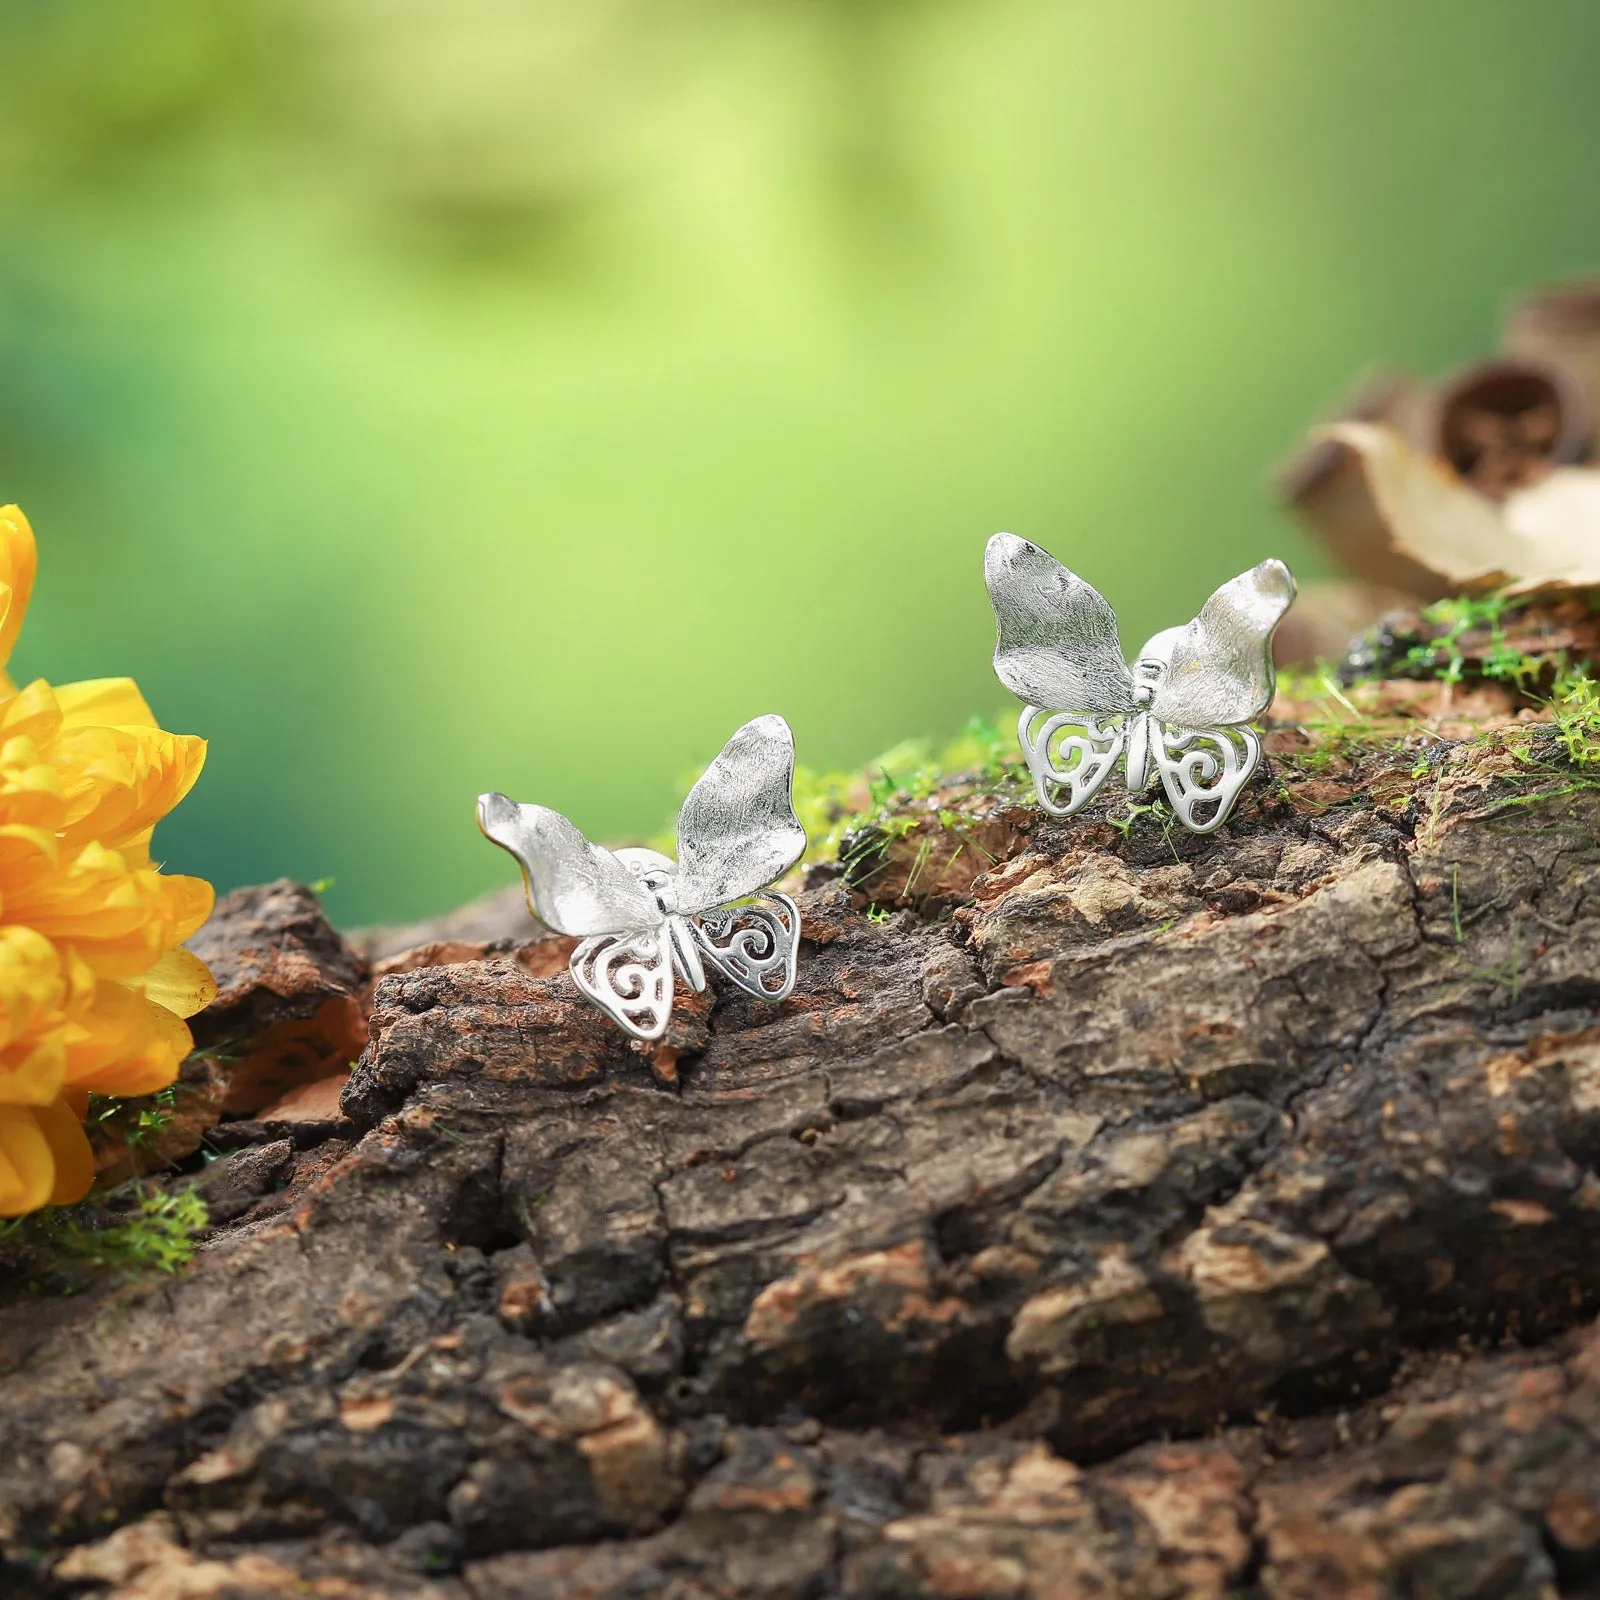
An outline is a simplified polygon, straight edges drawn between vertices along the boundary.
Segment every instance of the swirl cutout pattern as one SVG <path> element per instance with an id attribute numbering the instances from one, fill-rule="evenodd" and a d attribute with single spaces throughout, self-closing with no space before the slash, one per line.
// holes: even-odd
<path id="1" fill-rule="evenodd" d="M 784 1000 L 792 992 L 796 975 L 796 953 L 800 923 L 799 909 L 789 896 L 771 890 L 732 905 L 717 908 L 691 920 L 697 944 L 716 970 L 751 996 L 770 1001 Z"/>
<path id="2" fill-rule="evenodd" d="M 1034 782 L 1035 793 L 1041 807 L 1052 815 L 1072 816 L 1091 800 L 1121 757 L 1127 740 L 1127 722 L 1108 727 L 1111 718 L 1072 712 L 1049 713 L 1032 705 L 1025 707 L 1018 721 L 1018 736 Z"/>
<path id="3" fill-rule="evenodd" d="M 1194 833 L 1209 833 L 1222 825 L 1231 813 L 1246 783 L 1256 770 L 1261 757 L 1261 740 L 1253 729 L 1241 725 L 1195 730 L 1158 726 L 1158 735 L 1152 742 L 1152 751 L 1167 797 L 1183 824 Z M 1202 811 L 1215 806 L 1202 820 Z"/>
<path id="4" fill-rule="evenodd" d="M 585 939 L 573 952 L 568 967 L 580 990 L 634 1037 L 648 1041 L 662 1038 L 669 1020 L 673 995 L 672 967 L 668 943 L 657 930 L 622 934 L 606 934 Z"/>

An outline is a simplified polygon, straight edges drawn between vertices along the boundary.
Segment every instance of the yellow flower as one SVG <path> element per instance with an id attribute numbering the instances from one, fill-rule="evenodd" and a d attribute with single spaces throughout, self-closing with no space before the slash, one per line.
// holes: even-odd
<path id="1" fill-rule="evenodd" d="M 151 830 L 192 788 L 204 761 L 205 741 L 162 731 L 131 679 L 105 679 L 53 688 L 41 680 L 18 689 L 4 672 L 24 618 L 36 567 L 34 536 L 20 510 L 0 507 L 0 1217 L 79 1199 L 91 1185 L 94 1162 L 80 1122 L 89 1094 L 144 1095 L 170 1084 L 193 1043 L 184 1019 L 207 1005 L 217 992 L 206 966 L 180 945 L 209 916 L 214 892 L 202 879 L 163 874 L 150 858 Z"/>

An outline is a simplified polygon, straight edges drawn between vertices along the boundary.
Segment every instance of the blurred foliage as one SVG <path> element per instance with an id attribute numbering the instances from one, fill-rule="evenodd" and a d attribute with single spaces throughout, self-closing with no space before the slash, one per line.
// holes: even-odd
<path id="1" fill-rule="evenodd" d="M 0 61 L 6 62 L 5 115 L 0 121 L 0 192 L 10 202 L 76 185 L 93 188 L 111 182 L 151 154 L 236 119 L 242 97 L 272 69 L 252 8 L 197 0 L 146 0 L 134 7 L 111 0 L 5 0 L 0 5 Z"/>
<path id="2" fill-rule="evenodd" d="M 658 119 L 704 87 L 708 41 L 781 33 L 821 71 L 831 111 L 844 113 L 831 135 L 840 183 L 878 193 L 888 133 L 879 103 L 895 35 L 943 0 L 768 0 L 753 7 L 728 0 L 694 0 L 668 7 L 641 0 L 162 0 L 130 8 L 113 0 L 0 0 L 0 59 L 9 62 L 6 120 L 0 126 L 0 188 L 11 197 L 103 185 L 197 138 L 253 137 L 313 161 L 323 182 L 333 173 L 372 203 L 465 247 L 531 239 L 569 213 L 581 213 L 651 162 Z"/>
<path id="3" fill-rule="evenodd" d="M 600 838 L 646 833 L 670 807 L 676 778 L 751 714 L 783 710 L 813 771 L 846 770 L 910 734 L 943 739 L 996 697 L 979 560 L 996 527 L 1029 533 L 1096 581 L 1134 638 L 1190 613 L 1220 579 L 1271 553 L 1313 576 L 1316 558 L 1267 502 L 1261 476 L 1323 399 L 1374 358 L 1437 370 L 1482 347 L 1508 287 L 1600 265 L 1598 11 L 1579 0 L 1305 0 L 1148 0 L 677 0 L 0 0 L 0 492 L 33 514 L 47 572 L 19 666 L 63 679 L 133 670 L 166 724 L 213 737 L 206 780 L 160 840 L 172 865 L 228 884 L 285 873 L 338 875 L 328 909 L 343 922 L 431 911 L 505 878 L 471 824 L 472 796 L 492 787 L 557 806 Z"/>

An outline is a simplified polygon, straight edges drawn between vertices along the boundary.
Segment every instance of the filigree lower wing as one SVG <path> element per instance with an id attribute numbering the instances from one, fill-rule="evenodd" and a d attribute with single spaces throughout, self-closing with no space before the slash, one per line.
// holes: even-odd
<path id="1" fill-rule="evenodd" d="M 800 915 L 794 901 L 782 893 L 767 891 L 732 905 L 714 908 L 690 920 L 699 949 L 720 974 L 752 996 L 774 1002 L 787 998 L 794 987 Z"/>
<path id="2" fill-rule="evenodd" d="M 568 967 L 580 990 L 635 1038 L 648 1041 L 661 1038 L 667 1027 L 673 1001 L 673 973 L 670 944 L 663 928 L 618 934 L 606 934 L 585 939 L 572 954 Z"/>
<path id="3" fill-rule="evenodd" d="M 1173 728 L 1156 721 L 1152 724 L 1151 752 L 1169 802 L 1185 826 L 1195 833 L 1208 833 L 1225 823 L 1261 758 L 1260 736 L 1247 726 L 1198 729 Z"/>
<path id="4" fill-rule="evenodd" d="M 1127 741 L 1127 721 L 1106 725 L 1114 719 L 1069 712 L 1049 713 L 1028 705 L 1019 717 L 1018 736 L 1033 778 L 1036 796 L 1042 808 L 1057 816 L 1070 816 L 1081 810 L 1097 792 L 1122 755 Z"/>

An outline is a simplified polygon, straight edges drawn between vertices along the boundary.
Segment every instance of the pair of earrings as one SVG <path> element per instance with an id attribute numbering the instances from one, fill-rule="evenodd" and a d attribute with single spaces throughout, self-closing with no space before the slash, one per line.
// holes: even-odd
<path id="1" fill-rule="evenodd" d="M 1036 545 L 1002 532 L 987 543 L 984 572 L 998 628 L 994 667 L 1002 683 L 1025 702 L 1017 730 L 1041 807 L 1067 817 L 1085 807 L 1121 759 L 1130 795 L 1143 792 L 1159 780 L 1179 821 L 1199 834 L 1222 826 L 1261 759 L 1261 739 L 1248 724 L 1269 706 L 1275 689 L 1272 634 L 1295 596 L 1295 582 L 1284 563 L 1269 559 L 1217 589 L 1191 623 L 1155 634 L 1130 665 L 1123 657 L 1114 611 L 1097 590 Z M 801 916 L 793 900 L 772 888 L 803 855 L 807 838 L 793 807 L 794 741 L 785 719 L 769 714 L 741 726 L 690 791 L 677 819 L 678 862 L 647 848 L 608 850 L 591 842 L 561 813 L 492 793 L 478 797 L 478 826 L 519 862 L 534 916 L 559 933 L 581 939 L 568 964 L 580 991 L 640 1041 L 660 1039 L 670 1017 L 675 973 L 697 993 L 706 989 L 708 965 L 734 986 L 760 999 L 782 1001 L 793 990 Z"/>

